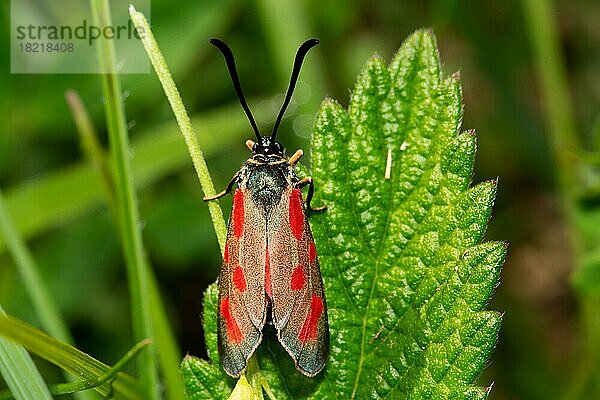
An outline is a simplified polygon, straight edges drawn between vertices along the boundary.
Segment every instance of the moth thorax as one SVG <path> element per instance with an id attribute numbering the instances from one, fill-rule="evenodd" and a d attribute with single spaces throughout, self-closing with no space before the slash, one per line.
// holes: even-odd
<path id="1" fill-rule="evenodd" d="M 271 165 L 261 165 L 253 167 L 248 177 L 247 186 L 252 195 L 253 201 L 258 205 L 263 207 L 266 212 L 279 203 L 283 193 L 288 184 L 281 169 Z"/>

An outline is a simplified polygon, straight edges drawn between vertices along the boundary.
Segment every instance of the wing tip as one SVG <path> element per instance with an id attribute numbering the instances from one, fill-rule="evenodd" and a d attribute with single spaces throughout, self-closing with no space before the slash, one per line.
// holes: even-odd
<path id="1" fill-rule="evenodd" d="M 233 378 L 238 378 L 246 372 L 249 359 L 252 357 L 262 341 L 263 335 L 261 331 L 257 331 L 259 334 L 255 344 L 250 348 L 246 355 L 242 348 L 237 349 L 241 357 L 239 358 L 234 357 L 231 351 L 233 349 L 226 350 L 220 334 L 218 337 L 218 349 L 222 367 L 226 374 Z"/>
<path id="2" fill-rule="evenodd" d="M 305 364 L 314 364 L 312 368 L 310 368 L 310 365 L 301 365 L 298 355 L 287 345 L 281 336 L 281 330 L 277 330 L 277 335 L 278 341 L 294 361 L 295 368 L 303 375 L 309 377 L 314 377 L 324 370 L 325 366 L 326 366 L 329 353 L 328 348 L 329 341 L 328 339 L 325 347 L 324 356 L 316 358 Z"/>

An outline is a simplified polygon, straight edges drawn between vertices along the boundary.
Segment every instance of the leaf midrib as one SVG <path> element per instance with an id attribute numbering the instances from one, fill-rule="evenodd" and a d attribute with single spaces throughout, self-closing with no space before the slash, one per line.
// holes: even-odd
<path id="1" fill-rule="evenodd" d="M 384 232 L 384 239 L 380 242 L 380 247 L 377 253 L 374 275 L 371 287 L 365 308 L 363 319 L 361 338 L 361 349 L 359 359 L 359 364 L 353 389 L 351 396 L 351 400 L 355 398 L 365 358 L 366 329 L 371 301 L 376 285 L 378 276 L 379 266 L 381 259 L 381 257 L 386 240 L 389 227 L 390 216 L 391 212 L 387 212 Z"/>
<path id="2" fill-rule="evenodd" d="M 361 347 L 357 372 L 354 385 L 351 396 L 351 399 L 355 399 L 365 359 L 365 353 L 366 335 L 367 323 L 371 302 L 376 286 L 378 277 L 379 267 L 382 258 L 383 250 L 387 240 L 390 223 L 390 217 L 392 213 L 391 207 L 386 214 L 383 233 L 376 256 L 374 274 L 368 298 L 365 307 L 363 316 L 361 338 Z M 389 186 L 392 188 L 396 187 L 396 181 L 399 175 L 400 174 L 394 174 Z M 388 204 L 393 205 L 393 190 L 388 190 Z M 362 238 L 366 238 L 367 234 L 360 227 L 363 225 L 357 224 L 360 230 Z M 346 175 L 348 175 L 348 164 L 344 164 L 344 170 Z M 391 84 L 385 97 L 389 96 L 392 87 Z M 353 210 L 353 216 L 356 222 L 357 214 Z M 354 133 L 354 129 L 352 129 L 352 134 Z M 380 125 L 377 129 L 381 129 Z M 364 243 L 368 243 L 366 239 Z"/>
<path id="3" fill-rule="evenodd" d="M 359 359 L 359 364 L 351 397 L 351 399 L 355 399 L 358 390 L 358 386 L 362 372 L 362 368 L 366 358 L 365 354 L 366 334 L 367 322 L 371 303 L 379 275 L 379 268 L 384 248 L 387 241 L 390 222 L 390 218 L 394 210 L 390 208 L 386 214 L 385 226 L 376 259 L 374 275 L 373 280 L 365 308 L 363 318 L 363 322 L 361 338 L 361 349 Z M 393 91 L 394 85 L 398 78 L 398 70 L 395 75 L 390 75 L 390 86 L 385 98 L 388 98 Z M 405 80 L 411 82 L 413 77 L 417 72 L 417 68 L 413 62 L 411 68 L 406 75 Z M 397 187 L 397 180 L 400 174 L 393 174 L 390 184 L 392 189 Z M 408 108 L 409 114 L 405 120 L 409 121 L 414 117 L 414 113 L 412 107 Z M 394 190 L 389 190 L 389 204 L 393 206 L 393 198 Z M 412 193 L 419 186 L 415 185 L 411 190 Z M 344 165 L 346 175 L 348 175 L 347 170 L 347 164 Z M 418 181 L 422 179 L 424 174 L 422 174 Z M 353 217 L 356 218 L 355 212 Z M 362 236 L 366 236 L 363 232 Z M 360 227 L 362 225 L 356 225 Z"/>

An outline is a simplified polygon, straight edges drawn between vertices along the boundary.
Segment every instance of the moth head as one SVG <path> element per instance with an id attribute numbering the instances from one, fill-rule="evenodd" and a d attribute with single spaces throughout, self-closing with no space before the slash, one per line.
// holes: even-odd
<path id="1" fill-rule="evenodd" d="M 284 157 L 285 149 L 281 143 L 275 140 L 270 137 L 262 137 L 260 141 L 255 142 L 248 140 L 247 145 L 254 155 L 260 154 L 265 156 L 272 155 Z"/>

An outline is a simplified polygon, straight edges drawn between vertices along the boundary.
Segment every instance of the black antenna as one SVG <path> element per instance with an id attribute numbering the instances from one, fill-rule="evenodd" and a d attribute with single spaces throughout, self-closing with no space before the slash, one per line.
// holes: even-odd
<path id="1" fill-rule="evenodd" d="M 283 103 L 274 125 L 271 137 L 271 143 L 275 142 L 275 136 L 286 109 L 291 99 L 299 74 L 303 60 L 309 50 L 320 42 L 318 41 L 320 40 L 312 38 L 305 41 L 299 48 L 296 54 L 293 68 L 286 96 Z"/>
<path id="2" fill-rule="evenodd" d="M 227 65 L 232 81 L 235 90 L 241 105 L 244 110 L 255 133 L 259 143 L 261 142 L 261 136 L 253 116 L 247 104 L 244 96 L 236 69 L 234 58 L 231 49 L 227 45 L 227 44 L 220 40 L 215 38 L 211 38 L 210 43 L 219 49 L 223 55 Z"/>

